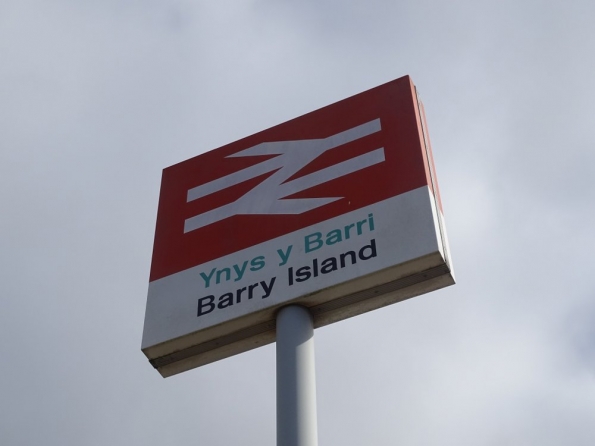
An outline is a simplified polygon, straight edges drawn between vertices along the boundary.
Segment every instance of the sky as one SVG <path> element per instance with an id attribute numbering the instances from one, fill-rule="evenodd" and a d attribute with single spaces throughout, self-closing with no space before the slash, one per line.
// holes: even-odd
<path id="1" fill-rule="evenodd" d="M 275 445 L 275 345 L 270 345 L 165 379 L 151 367 L 140 349 L 161 173 L 163 168 L 407 74 L 414 80 L 426 108 L 457 285 L 315 330 L 319 444 L 364 445 L 550 446 L 595 444 L 595 282 L 594 278 L 595 158 L 595 38 L 593 1 L 501 0 L 411 1 L 157 0 L 0 0 L 0 443 L 4 445 Z"/>

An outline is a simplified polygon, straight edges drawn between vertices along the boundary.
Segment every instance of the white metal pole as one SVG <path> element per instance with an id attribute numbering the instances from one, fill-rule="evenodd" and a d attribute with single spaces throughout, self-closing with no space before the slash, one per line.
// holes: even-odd
<path id="1" fill-rule="evenodd" d="M 290 305 L 278 311 L 276 326 L 276 343 L 277 411 L 277 446 L 318 446 L 317 429 L 315 371 L 314 348 L 314 333 L 312 316 L 307 308 L 297 305 Z"/>

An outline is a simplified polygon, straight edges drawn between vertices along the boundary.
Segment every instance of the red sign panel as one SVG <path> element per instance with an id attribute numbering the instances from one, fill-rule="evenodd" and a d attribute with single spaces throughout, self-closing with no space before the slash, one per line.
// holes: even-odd
<path id="1" fill-rule="evenodd" d="M 407 76 L 373 89 L 165 169 L 163 173 L 150 280 L 155 280 L 251 246 L 431 183 L 426 158 L 420 156 L 423 146 L 420 117 L 413 85 Z M 396 150 L 395 147 L 409 147 L 408 151 Z"/>

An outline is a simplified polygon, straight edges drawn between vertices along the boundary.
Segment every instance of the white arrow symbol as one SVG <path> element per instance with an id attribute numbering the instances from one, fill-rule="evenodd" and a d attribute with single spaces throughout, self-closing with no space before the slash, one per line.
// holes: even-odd
<path id="1" fill-rule="evenodd" d="M 184 234 L 235 215 L 264 214 L 300 214 L 343 198 L 338 197 L 287 199 L 285 197 L 385 161 L 384 148 L 380 148 L 287 182 L 286 180 L 326 151 L 369 135 L 381 130 L 380 119 L 376 119 L 323 139 L 270 142 L 262 143 L 229 156 L 232 157 L 279 155 L 273 158 L 189 190 L 187 194 L 187 203 L 269 172 L 275 172 L 234 202 L 184 220 Z"/>

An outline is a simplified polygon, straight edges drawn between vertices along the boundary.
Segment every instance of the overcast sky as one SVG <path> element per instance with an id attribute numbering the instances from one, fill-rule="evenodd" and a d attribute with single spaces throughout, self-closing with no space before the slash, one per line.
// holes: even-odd
<path id="1" fill-rule="evenodd" d="M 481 0 L 430 1 L 132 0 L 0 0 L 0 444 L 5 445 L 275 445 L 275 351 L 274 344 L 166 379 L 150 366 L 140 348 L 161 171 L 170 165 L 409 73 L 425 104 L 458 285 L 316 330 L 315 337 L 320 445 L 592 446 L 595 442 L 595 37 L 593 1 Z"/>

